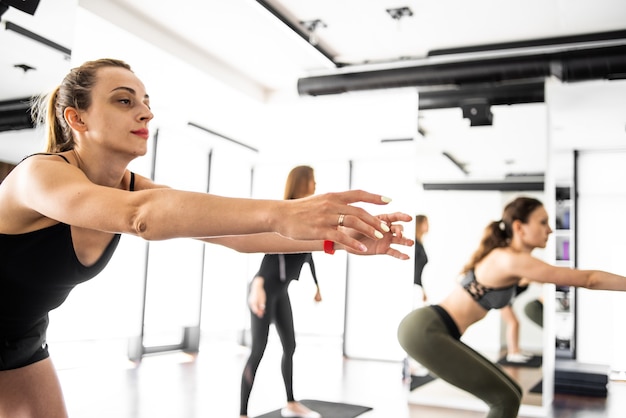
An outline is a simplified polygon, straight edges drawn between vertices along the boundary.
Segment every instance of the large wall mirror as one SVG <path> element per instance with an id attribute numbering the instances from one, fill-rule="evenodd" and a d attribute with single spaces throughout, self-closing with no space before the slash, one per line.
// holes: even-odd
<path id="1" fill-rule="evenodd" d="M 484 228 L 490 221 L 499 219 L 503 205 L 518 195 L 532 196 L 544 201 L 544 192 L 528 191 L 513 192 L 493 191 L 470 191 L 449 190 L 425 192 L 425 196 L 431 204 L 429 212 L 430 231 L 425 244 L 430 259 L 424 272 L 425 287 L 433 298 L 432 303 L 446 295 L 456 283 L 460 269 L 466 262 L 480 239 Z M 525 416 L 546 416 L 546 398 L 550 403 L 551 395 L 544 397 L 542 381 L 544 373 L 550 373 L 553 362 L 548 361 L 544 365 L 543 359 L 550 351 L 544 352 L 545 340 L 543 329 L 526 315 L 526 305 L 544 297 L 543 285 L 532 284 L 513 302 L 513 310 L 519 322 L 519 344 L 523 351 L 535 355 L 527 364 L 514 364 L 506 361 L 507 342 L 506 338 L 507 326 L 499 310 L 490 311 L 486 318 L 471 326 L 461 340 L 494 362 L 499 363 L 524 389 L 521 412 Z M 436 379 L 411 391 L 408 398 L 410 403 L 483 411 L 486 405 L 474 397 L 442 381 Z M 542 254 L 534 254 L 541 258 L 548 257 L 547 251 L 541 250 Z"/>
<path id="2" fill-rule="evenodd" d="M 583 214 L 577 213 L 575 150 L 602 150 L 612 156 L 618 150 L 623 150 L 623 113 L 626 105 L 624 93 L 625 84 L 620 81 L 601 81 L 578 84 L 567 84 L 551 79 L 546 82 L 546 118 L 542 126 L 545 132 L 543 145 L 527 144 L 526 150 L 546 152 L 544 194 L 537 197 L 543 200 L 550 215 L 552 227 L 555 231 L 541 257 L 553 264 L 577 267 L 577 255 L 587 258 L 593 251 L 576 247 L 576 225 L 593 224 L 597 221 L 592 217 L 585 220 Z M 547 416 L 555 394 L 563 389 L 557 378 L 559 370 L 568 370 L 563 365 L 572 364 L 581 369 L 581 375 L 587 373 L 606 376 L 610 371 L 615 374 L 625 367 L 615 354 L 615 347 L 623 347 L 621 333 L 602 332 L 595 326 L 587 324 L 581 317 L 581 310 L 599 309 L 591 301 L 603 297 L 603 292 L 591 292 L 573 288 L 544 285 L 532 295 L 542 297 L 544 310 L 542 330 L 534 342 L 542 344 L 543 361 L 537 375 L 521 369 L 511 371 L 526 390 L 519 416 Z M 430 267 L 440 273 L 466 260 L 452 260 L 462 253 L 468 254 L 476 243 L 471 240 L 463 244 L 467 234 L 477 236 L 488 218 L 476 225 L 466 222 L 483 216 L 496 220 L 507 195 L 473 197 L 470 192 L 448 191 L 425 192 L 433 197 L 427 201 L 437 203 L 428 237 L 431 256 Z M 435 380 L 409 393 L 409 403 L 476 410 L 485 410 L 481 402 L 461 391 Z M 502 348 L 499 331 L 502 326 L 497 315 L 490 313 L 480 325 L 466 334 L 467 342 L 492 359 L 497 359 L 497 351 Z M 615 311 L 619 310 L 616 302 L 622 295 L 616 294 L 613 301 L 605 297 L 602 306 L 615 306 Z M 436 267 L 437 245 L 446 249 L 441 252 L 445 265 Z M 582 173 L 589 185 L 593 183 L 592 169 Z M 449 270 L 447 275 L 437 274 L 433 280 L 448 279 L 453 272 Z M 438 229 L 446 230 L 447 237 L 437 238 Z M 618 270 L 624 263 L 604 268 Z M 590 228 L 605 233 L 611 228 Z M 604 241 L 610 237 L 604 237 L 586 243 Z M 536 326 L 521 322 L 521 328 Z M 522 346 L 529 343 L 522 334 Z M 477 207 L 485 208 L 482 212 L 475 211 Z"/>
<path id="3" fill-rule="evenodd" d="M 550 151 L 551 159 L 550 170 L 556 197 L 554 211 L 558 220 L 554 252 L 557 264 L 584 269 L 601 269 L 624 274 L 623 256 L 617 255 L 623 246 L 610 221 L 623 205 L 623 192 L 615 183 L 623 170 L 624 154 L 624 112 L 626 108 L 626 84 L 623 80 L 597 81 L 575 84 L 564 84 L 551 79 L 546 85 L 546 99 L 550 105 L 551 123 Z M 556 358 L 555 367 L 555 394 L 569 392 L 575 387 L 581 388 L 589 396 L 606 396 L 609 389 L 609 376 L 623 376 L 623 332 L 612 326 L 620 316 L 624 298 L 622 292 L 600 292 L 567 287 L 556 289 L 554 326 Z M 599 317 L 605 318 L 606 326 L 598 327 L 596 322 Z M 576 379 L 570 373 L 576 370 Z M 566 379 L 560 376 L 570 372 Z"/>
<path id="4" fill-rule="evenodd" d="M 451 109 L 420 112 L 421 127 L 426 134 L 424 147 L 438 145 L 458 164 L 443 178 L 440 172 L 421 171 L 424 190 L 419 200 L 423 212 L 429 216 L 430 229 L 424 240 L 429 261 L 424 270 L 424 283 L 433 304 L 443 298 L 457 283 L 459 272 L 477 246 L 488 223 L 500 219 L 504 205 L 516 197 L 522 195 L 535 197 L 543 202 L 554 197 L 545 192 L 545 174 L 548 148 L 547 108 L 542 104 L 493 107 L 493 126 L 472 127 Z M 514 364 L 506 361 L 507 341 L 507 327 L 500 310 L 490 311 L 486 318 L 471 326 L 463 337 L 463 341 L 493 361 L 500 364 L 524 389 L 520 416 L 546 416 L 552 397 L 550 381 L 546 392 L 543 387 L 543 376 L 552 374 L 554 350 L 546 350 L 546 334 L 543 328 L 526 314 L 526 306 L 544 298 L 545 288 L 541 284 L 531 283 L 527 290 L 519 295 L 513 303 L 513 311 L 519 322 L 519 344 L 524 352 L 533 354 L 531 361 L 525 364 Z M 438 379 L 433 379 L 409 392 L 409 402 L 415 404 L 484 411 L 487 407 L 477 398 Z M 553 262 L 552 251 L 547 249 L 537 249 L 534 255 L 548 262 Z M 418 151 L 418 160 L 426 162 L 429 156 Z M 451 131 L 456 121 L 459 125 Z"/>

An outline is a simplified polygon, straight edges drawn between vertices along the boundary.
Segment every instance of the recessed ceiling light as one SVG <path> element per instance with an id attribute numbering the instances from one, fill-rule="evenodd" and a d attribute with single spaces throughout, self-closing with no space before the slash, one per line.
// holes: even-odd
<path id="1" fill-rule="evenodd" d="M 408 7 L 400 7 L 398 8 L 394 8 L 386 9 L 387 13 L 395 20 L 399 20 L 403 18 L 404 17 L 409 17 L 413 16 L 413 14 L 412 10 Z"/>
<path id="2" fill-rule="evenodd" d="M 16 64 L 15 63 L 14 68 L 18 68 L 22 69 L 24 73 L 26 73 L 31 70 L 36 70 L 36 68 L 23 63 L 21 64 Z"/>

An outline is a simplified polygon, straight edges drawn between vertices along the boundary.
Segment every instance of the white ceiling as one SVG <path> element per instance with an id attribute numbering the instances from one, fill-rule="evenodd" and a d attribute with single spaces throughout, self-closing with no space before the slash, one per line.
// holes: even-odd
<path id="1" fill-rule="evenodd" d="M 447 58 L 427 58 L 428 52 L 434 50 L 621 30 L 626 30 L 626 0 L 530 0 L 515 3 L 498 0 L 482 0 L 471 2 L 463 0 L 341 0 L 274 0 L 265 2 L 296 22 L 320 19 L 327 25 L 315 31 L 312 45 L 288 27 L 258 2 L 253 0 L 179 0 L 175 3 L 149 0 L 42 0 L 34 17 L 12 8 L 3 15 L 0 33 L 0 101 L 26 97 L 50 90 L 68 69 L 69 63 L 64 55 L 4 28 L 7 22 L 12 22 L 70 49 L 74 43 L 75 10 L 79 6 L 96 14 L 162 48 L 252 97 L 266 101 L 284 94 L 295 96 L 298 78 L 323 74 L 340 74 L 349 70 L 388 68 L 414 63 L 437 62 Z M 422 111 L 419 126 L 429 133 L 426 139 L 416 136 L 417 141 L 449 140 L 447 149 L 469 168 L 495 165 L 494 172 L 536 173 L 541 171 L 545 163 L 537 153 L 527 151 L 540 146 L 527 134 L 521 139 L 510 130 L 502 131 L 496 126 L 470 128 L 458 108 Z M 545 108 L 542 104 L 493 107 L 494 121 L 507 120 L 511 125 L 547 117 Z M 414 15 L 396 20 L 385 10 L 408 6 Z M 315 46 L 326 49 L 334 61 L 347 66 L 337 69 L 332 61 L 318 51 Z M 16 64 L 28 64 L 37 70 L 25 72 Z M 542 132 L 537 140 L 546 140 Z"/>
<path id="2" fill-rule="evenodd" d="M 429 52 L 434 50 L 620 30 L 626 29 L 626 3 L 622 0 L 531 0 L 513 3 L 499 0 L 483 0 L 471 2 L 463 0 L 341 0 L 273 0 L 265 2 L 297 22 L 321 19 L 326 25 L 313 33 L 318 46 L 328 49 L 335 62 L 353 65 L 372 63 L 397 63 L 409 59 L 424 59 Z M 109 2 L 129 11 L 137 18 L 150 22 L 152 26 L 206 54 L 232 71 L 249 78 L 269 90 L 294 89 L 297 78 L 313 74 L 337 71 L 331 63 L 255 0 L 184 0 L 172 3 L 149 0 L 114 0 Z M 414 15 L 397 20 L 392 19 L 386 9 L 409 7 Z M 83 0 L 79 3 L 87 8 L 103 10 L 101 0 Z"/>
<path id="3" fill-rule="evenodd" d="M 322 20 L 327 25 L 314 32 L 319 44 L 332 52 L 335 62 L 356 65 L 368 63 L 397 63 L 403 60 L 425 58 L 428 51 L 626 29 L 626 3 L 622 0 L 531 0 L 516 3 L 488 0 L 473 2 L 462 0 L 341 0 L 274 0 L 266 2 L 298 21 Z M 297 78 L 313 74 L 337 72 L 332 63 L 254 0 L 180 0 L 175 3 L 149 0 L 41 0 L 34 17 L 11 7 L 2 17 L 3 27 L 8 20 L 71 50 L 73 43 L 74 10 L 78 4 L 99 13 L 132 31 L 131 24 L 144 31 L 143 36 L 151 37 L 145 27 L 139 28 L 138 22 L 145 24 L 173 42 L 196 52 L 231 73 L 248 79 L 268 91 L 294 89 Z M 33 73 L 56 74 L 55 69 L 63 64 L 64 56 L 10 31 L 0 30 L 0 74 L 2 82 L 1 100 L 27 96 L 41 84 L 25 78 L 22 69 L 13 68 L 15 64 L 27 64 L 37 68 Z M 393 19 L 385 10 L 408 6 L 414 15 L 397 20 Z"/>
<path id="4" fill-rule="evenodd" d="M 32 40 L 12 30 L 7 30 L 7 24 L 14 24 L 64 47 L 71 50 L 74 36 L 74 17 L 77 0 L 41 0 L 35 14 L 31 15 L 11 7 L 1 16 L 0 31 L 0 101 L 25 98 L 49 90 L 57 84 L 67 72 L 69 64 L 69 56 Z M 26 64 L 34 69 L 26 72 L 15 65 Z"/>

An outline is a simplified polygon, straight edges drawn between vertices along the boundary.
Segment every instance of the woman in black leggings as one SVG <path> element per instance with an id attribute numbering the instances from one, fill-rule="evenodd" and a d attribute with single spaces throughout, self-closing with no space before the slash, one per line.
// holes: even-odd
<path id="1" fill-rule="evenodd" d="M 320 418 L 320 414 L 295 401 L 292 382 L 293 372 L 293 357 L 296 346 L 293 316 L 288 290 L 290 282 L 298 279 L 304 263 L 308 263 L 317 289 L 315 301 L 322 301 L 313 260 L 311 253 L 298 253 L 296 254 L 265 254 L 259 270 L 250 284 L 248 302 L 251 312 L 251 334 L 252 340 L 250 356 L 244 368 L 241 385 L 240 417 L 247 417 L 248 402 L 257 370 L 267 345 L 270 325 L 274 323 L 283 348 L 281 367 L 287 398 L 287 405 L 281 411 L 282 417 Z M 284 199 L 302 198 L 312 195 L 315 190 L 314 170 L 308 166 L 297 166 L 289 173 L 286 184 Z"/>
<path id="2" fill-rule="evenodd" d="M 536 248 L 544 248 L 552 231 L 548 222 L 548 214 L 541 202 L 533 198 L 519 197 L 505 207 L 501 220 L 489 223 L 479 247 L 463 270 L 463 276 L 459 285 L 438 305 L 432 305 L 415 310 L 403 319 L 398 328 L 399 342 L 408 354 L 440 378 L 484 401 L 489 407 L 488 418 L 510 418 L 517 417 L 522 397 L 522 388 L 498 366 L 462 342 L 461 337 L 468 327 L 485 317 L 489 309 L 498 309 L 508 305 L 514 296 L 517 285 L 524 277 L 530 281 L 605 290 L 626 290 L 626 277 L 598 270 L 580 270 L 550 265 L 532 256 L 531 252 Z"/>

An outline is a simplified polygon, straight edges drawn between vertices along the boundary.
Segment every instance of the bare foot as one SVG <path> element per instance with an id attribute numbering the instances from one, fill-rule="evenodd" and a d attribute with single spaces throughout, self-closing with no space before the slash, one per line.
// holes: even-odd
<path id="1" fill-rule="evenodd" d="M 288 402 L 287 406 L 281 410 L 282 417 L 291 418 L 321 418 L 320 414 L 316 412 L 311 410 L 305 406 L 298 402 Z"/>

